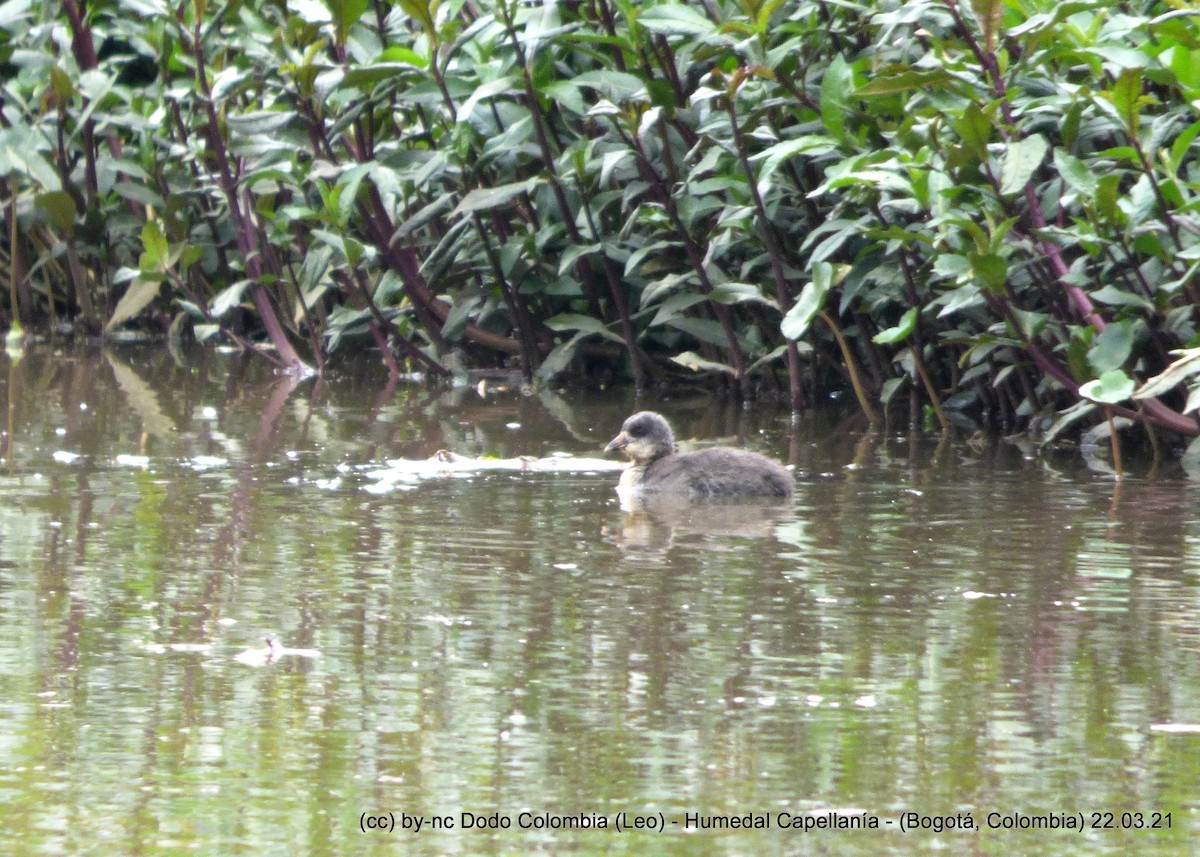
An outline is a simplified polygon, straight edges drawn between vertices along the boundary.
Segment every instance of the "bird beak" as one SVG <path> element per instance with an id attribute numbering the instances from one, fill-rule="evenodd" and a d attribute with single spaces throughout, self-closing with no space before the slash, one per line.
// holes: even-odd
<path id="1" fill-rule="evenodd" d="M 629 442 L 629 439 L 625 432 L 620 432 L 605 448 L 604 452 L 611 452 L 621 450 L 625 448 Z"/>

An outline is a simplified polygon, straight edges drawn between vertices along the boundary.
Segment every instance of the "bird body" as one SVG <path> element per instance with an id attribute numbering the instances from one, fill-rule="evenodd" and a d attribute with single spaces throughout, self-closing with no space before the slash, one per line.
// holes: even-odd
<path id="1" fill-rule="evenodd" d="M 646 493 L 679 494 L 693 498 L 790 497 L 793 492 L 793 477 L 785 467 L 757 453 L 729 447 L 716 447 L 683 454 L 675 454 L 673 433 L 665 418 L 654 412 L 642 411 L 626 419 L 620 433 L 606 446 L 606 451 L 622 450 L 631 460 L 631 464 L 622 475 L 618 485 L 618 493 Z"/>

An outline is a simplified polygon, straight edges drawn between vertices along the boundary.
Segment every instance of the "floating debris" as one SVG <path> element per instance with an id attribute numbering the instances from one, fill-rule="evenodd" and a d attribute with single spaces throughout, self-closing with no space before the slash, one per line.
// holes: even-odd
<path id="1" fill-rule="evenodd" d="M 320 652 L 315 649 L 295 649 L 282 646 L 271 637 L 265 638 L 266 646 L 262 648 L 243 651 L 234 657 L 235 661 L 244 665 L 255 667 L 262 667 L 273 663 L 285 657 L 298 657 L 310 659 L 314 659 L 320 656 Z"/>
<path id="2" fill-rule="evenodd" d="M 543 458 L 524 456 L 513 458 L 471 458 L 446 450 L 440 450 L 429 458 L 422 460 L 397 459 L 386 462 L 386 466 L 376 470 L 365 471 L 364 475 L 376 482 L 364 489 L 371 493 L 386 493 L 392 490 L 411 490 L 413 483 L 432 478 L 468 477 L 489 471 L 512 471 L 586 473 L 623 470 L 626 464 L 604 459 L 578 458 L 566 453 L 555 453 Z"/>
<path id="3" fill-rule="evenodd" d="M 117 465 L 142 469 L 148 469 L 151 460 L 148 456 L 124 454 L 116 455 L 114 460 Z"/>

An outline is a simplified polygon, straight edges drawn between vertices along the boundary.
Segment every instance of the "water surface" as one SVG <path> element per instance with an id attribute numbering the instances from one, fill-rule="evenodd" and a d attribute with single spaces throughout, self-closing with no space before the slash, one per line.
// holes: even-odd
<path id="1" fill-rule="evenodd" d="M 7 403 L 0 495 L 0 848 L 13 854 L 838 854 L 1186 855 L 1196 852 L 1200 785 L 1200 679 L 1198 486 L 1180 468 L 1143 466 L 1119 485 L 1065 455 L 1038 457 L 1001 442 L 980 449 L 888 434 L 867 438 L 836 415 L 809 416 L 794 428 L 785 414 L 684 395 L 670 400 L 504 390 L 393 388 L 374 366 L 346 368 L 324 383 L 283 381 L 234 354 L 176 361 L 164 350 L 45 350 L 0 364 L 0 401 Z M 611 472 L 492 471 L 395 481 L 377 491 L 389 461 L 426 459 L 442 448 L 472 457 L 596 456 L 635 406 L 663 410 L 684 440 L 738 442 L 795 465 L 794 505 L 622 511 Z M 781 820 L 875 817 L 880 830 L 783 830 Z M 907 811 L 926 819 L 971 816 L 977 830 L 899 830 Z M 319 655 L 239 661 L 266 640 Z M 988 829 L 993 824 L 1082 819 L 1086 830 Z M 666 832 L 612 831 L 618 817 L 665 821 Z M 769 829 L 707 829 L 713 819 L 766 819 Z M 363 832 L 364 816 L 388 818 L 396 830 Z M 463 821 L 492 818 L 508 830 L 463 829 Z M 591 829 L 547 828 L 568 818 Z"/>

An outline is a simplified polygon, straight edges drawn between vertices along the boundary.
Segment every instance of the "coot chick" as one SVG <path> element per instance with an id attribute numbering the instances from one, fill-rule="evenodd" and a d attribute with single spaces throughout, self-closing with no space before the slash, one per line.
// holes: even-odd
<path id="1" fill-rule="evenodd" d="M 728 447 L 716 447 L 683 454 L 675 454 L 672 430 L 665 418 L 654 412 L 644 411 L 634 414 L 625 421 L 619 434 L 607 446 L 605 451 L 623 450 L 633 463 L 622 474 L 618 486 L 618 493 L 665 493 L 685 495 L 693 498 L 790 497 L 793 491 L 793 476 L 783 466 L 757 453 Z"/>

